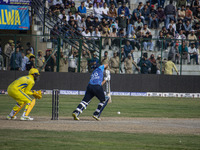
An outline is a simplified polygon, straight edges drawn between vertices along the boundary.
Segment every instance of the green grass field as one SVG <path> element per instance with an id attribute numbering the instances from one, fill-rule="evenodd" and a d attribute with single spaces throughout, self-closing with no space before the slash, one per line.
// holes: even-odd
<path id="1" fill-rule="evenodd" d="M 62 131 L 28 130 L 2 129 L 0 128 L 0 150 L 15 149 L 26 149 L 30 150 L 45 149 L 56 149 L 77 150 L 81 149 L 86 150 L 97 150 L 101 149 L 118 150 L 130 150 L 134 149 L 138 150 L 196 150 L 200 149 L 200 135 L 184 134 L 173 135 L 167 134 L 128 133 L 112 132 L 76 132 Z M 143 117 L 166 118 L 200 118 L 200 100 L 191 98 L 171 98 L 149 97 L 121 97 L 113 96 L 112 99 L 113 103 L 108 105 L 102 115 L 102 117 Z M 60 96 L 60 104 L 59 113 L 60 117 L 70 117 L 72 112 L 80 102 L 83 96 Z M 45 96 L 42 99 L 37 101 L 36 105 L 30 115 L 33 116 L 42 116 L 51 117 L 51 96 Z M 14 100 L 6 95 L 0 95 L 0 117 L 5 118 L 15 104 Z M 81 116 L 90 116 L 96 108 L 98 101 L 95 97 Z M 116 113 L 120 111 L 120 116 Z"/>

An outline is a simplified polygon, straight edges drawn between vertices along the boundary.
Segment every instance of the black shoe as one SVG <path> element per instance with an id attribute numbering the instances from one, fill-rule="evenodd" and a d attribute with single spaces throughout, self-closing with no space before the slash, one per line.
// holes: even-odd
<path id="1" fill-rule="evenodd" d="M 110 45 L 109 48 L 110 51 L 112 49 Z"/>

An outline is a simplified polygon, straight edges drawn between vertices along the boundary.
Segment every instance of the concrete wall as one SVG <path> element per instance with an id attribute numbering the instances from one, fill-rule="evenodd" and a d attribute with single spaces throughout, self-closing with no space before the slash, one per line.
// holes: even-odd
<path id="1" fill-rule="evenodd" d="M 113 91 L 132 92 L 175 92 L 182 93 L 180 92 L 189 93 L 195 93 L 200 92 L 199 88 L 200 82 L 200 76 L 179 76 L 157 75 L 141 75 L 143 74 L 133 75 L 117 74 L 113 74 L 112 77 L 111 86 L 111 90 Z M 34 89 L 45 89 L 49 90 L 53 89 L 72 90 L 85 90 L 89 80 L 90 76 L 90 74 L 76 73 L 53 73 L 43 72 L 45 73 L 41 73 L 40 81 L 35 84 Z M 28 72 L 3 71 L 0 71 L 0 90 L 7 89 L 7 86 L 13 81 L 19 77 L 23 75 L 26 75 Z"/>

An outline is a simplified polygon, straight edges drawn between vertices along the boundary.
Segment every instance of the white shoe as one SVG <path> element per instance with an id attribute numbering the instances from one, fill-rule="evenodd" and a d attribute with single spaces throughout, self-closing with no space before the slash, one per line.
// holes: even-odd
<path id="1" fill-rule="evenodd" d="M 16 116 L 12 117 L 9 115 L 7 115 L 6 119 L 9 120 L 14 120 L 18 118 Z"/>
<path id="2" fill-rule="evenodd" d="M 29 121 L 30 120 L 31 121 L 35 119 L 33 118 L 32 118 L 29 116 L 21 116 L 20 120 L 23 121 Z"/>

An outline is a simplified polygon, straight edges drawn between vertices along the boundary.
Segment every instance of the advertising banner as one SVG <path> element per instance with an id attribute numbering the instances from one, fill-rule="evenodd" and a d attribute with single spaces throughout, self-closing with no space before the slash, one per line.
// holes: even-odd
<path id="1" fill-rule="evenodd" d="M 0 6 L 1 4 L 6 5 L 30 5 L 31 1 L 29 0 L 0 0 Z"/>
<path id="2" fill-rule="evenodd" d="M 30 26 L 29 17 L 28 6 L 23 6 L 5 5 L 0 5 L 0 29 L 13 30 L 29 30 Z"/>

